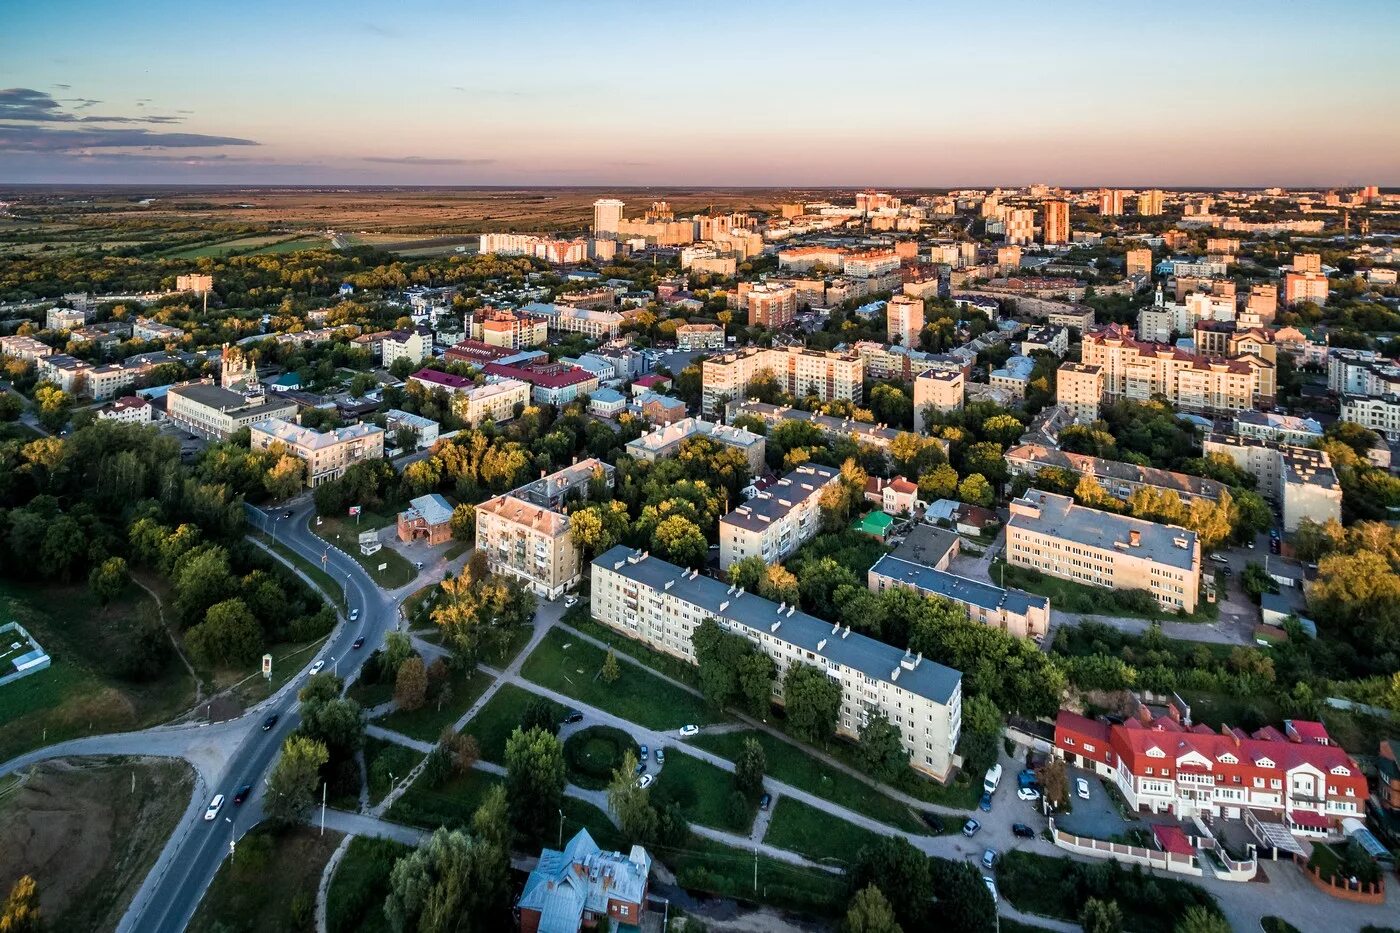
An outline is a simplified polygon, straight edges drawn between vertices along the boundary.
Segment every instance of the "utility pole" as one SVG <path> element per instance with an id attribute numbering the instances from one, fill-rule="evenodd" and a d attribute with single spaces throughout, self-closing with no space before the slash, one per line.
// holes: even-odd
<path id="1" fill-rule="evenodd" d="M 562 849 L 562 835 L 564 819 L 564 815 L 562 809 L 559 809 L 560 822 L 559 824 L 558 839 L 557 846 Z"/>
<path id="2" fill-rule="evenodd" d="M 136 778 L 134 770 L 131 775 L 131 794 L 135 794 L 135 784 Z"/>
<path id="3" fill-rule="evenodd" d="M 321 824 L 320 835 L 324 837 L 325 823 L 325 816 L 328 784 L 323 781 L 323 797 L 321 811 Z"/>
<path id="4" fill-rule="evenodd" d="M 758 848 L 755 844 L 754 853 L 754 880 L 753 884 L 754 892 L 756 893 L 758 889 Z"/>

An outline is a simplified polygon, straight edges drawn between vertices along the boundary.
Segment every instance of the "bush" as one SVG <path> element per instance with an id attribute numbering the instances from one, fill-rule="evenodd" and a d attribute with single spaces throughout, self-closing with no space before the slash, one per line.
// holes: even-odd
<path id="1" fill-rule="evenodd" d="M 621 764 L 627 751 L 637 754 L 639 750 L 637 745 L 629 735 L 620 729 L 604 726 L 594 726 L 579 731 L 570 736 L 564 745 L 565 762 L 572 782 L 581 787 L 597 790 L 604 789 L 609 785 L 613 773 Z"/>

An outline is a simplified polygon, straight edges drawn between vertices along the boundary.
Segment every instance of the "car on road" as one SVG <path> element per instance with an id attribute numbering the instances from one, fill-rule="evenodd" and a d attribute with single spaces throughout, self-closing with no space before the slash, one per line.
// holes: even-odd
<path id="1" fill-rule="evenodd" d="M 1029 825 L 1021 823 L 1015 823 L 1012 827 L 1013 834 L 1019 838 L 1031 839 L 1035 838 L 1035 831 Z"/>
<path id="2" fill-rule="evenodd" d="M 351 622 L 358 621 L 359 617 L 359 610 L 356 608 L 351 608 L 349 615 L 349 619 Z"/>
<path id="3" fill-rule="evenodd" d="M 224 802 L 224 795 L 219 794 L 212 799 L 205 812 L 204 817 L 204 821 L 213 821 L 217 816 Z"/>
<path id="4" fill-rule="evenodd" d="M 289 519 L 293 516 L 293 511 L 289 509 L 285 511 L 283 517 Z"/>
<path id="5" fill-rule="evenodd" d="M 577 604 L 579 600 L 577 596 L 573 595 L 565 597 L 564 604 L 565 608 L 571 608 Z"/>
<path id="6" fill-rule="evenodd" d="M 1208 558 L 1209 560 L 1218 564 L 1227 564 L 1228 562 L 1227 558 L 1218 553 L 1211 553 Z"/>
<path id="7" fill-rule="evenodd" d="M 276 725 L 279 720 L 279 714 L 274 713 L 265 718 L 262 727 L 262 731 L 269 731 Z"/>
<path id="8" fill-rule="evenodd" d="M 643 773 L 638 781 L 638 787 L 644 789 L 650 786 L 654 780 L 654 776 L 651 774 Z"/>
<path id="9" fill-rule="evenodd" d="M 985 812 L 991 812 L 992 808 L 992 796 L 990 793 L 984 792 L 979 802 L 979 809 Z"/>
<path id="10" fill-rule="evenodd" d="M 566 724 L 571 724 L 580 722 L 585 718 L 582 712 L 576 709 L 569 709 L 566 714 L 563 721 Z"/>
<path id="11" fill-rule="evenodd" d="M 920 816 L 928 828 L 936 834 L 942 834 L 945 830 L 945 826 L 944 822 L 938 815 L 928 812 L 922 812 Z"/>
<path id="12" fill-rule="evenodd" d="M 236 791 L 232 798 L 233 805 L 242 805 L 248 798 L 252 790 L 252 786 L 245 784 Z"/>
<path id="13" fill-rule="evenodd" d="M 965 823 L 962 829 L 963 835 L 970 838 L 974 836 L 981 829 L 981 824 L 975 819 L 970 818 Z"/>
<path id="14" fill-rule="evenodd" d="M 691 737 L 697 735 L 699 731 L 699 726 L 692 724 L 687 724 L 679 729 L 679 735 L 683 737 Z"/>
<path id="15" fill-rule="evenodd" d="M 768 793 L 764 793 L 761 797 L 759 803 L 759 809 L 762 811 L 767 811 L 771 805 L 772 801 L 772 796 Z"/>
<path id="16" fill-rule="evenodd" d="M 1088 800 L 1090 797 L 1089 785 L 1086 779 L 1079 777 L 1076 781 L 1076 795 L 1081 799 Z"/>
<path id="17" fill-rule="evenodd" d="M 664 748 L 659 747 L 655 750 L 654 757 L 658 765 L 664 765 L 665 757 Z"/>
<path id="18" fill-rule="evenodd" d="M 313 676 L 320 672 L 324 668 L 325 662 L 323 659 L 317 659 L 311 666 L 309 670 L 309 676 Z"/>
<path id="19" fill-rule="evenodd" d="M 1040 799 L 1040 793 L 1032 787 L 1023 787 L 1018 790 L 1017 795 L 1020 800 L 1025 801 L 1036 801 Z"/>
<path id="20" fill-rule="evenodd" d="M 998 852 L 993 848 L 987 848 L 982 855 L 981 862 L 982 867 L 989 870 L 993 869 L 998 859 Z"/>
<path id="21" fill-rule="evenodd" d="M 366 640 L 364 636 L 359 636 L 352 644 L 352 649 L 357 650 L 362 649 Z"/>

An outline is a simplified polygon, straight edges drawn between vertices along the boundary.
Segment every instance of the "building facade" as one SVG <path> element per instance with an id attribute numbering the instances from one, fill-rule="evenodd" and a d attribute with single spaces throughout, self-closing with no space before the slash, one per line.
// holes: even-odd
<path id="1" fill-rule="evenodd" d="M 887 340 L 891 343 L 914 349 L 919 346 L 921 333 L 924 325 L 924 300 L 912 298 L 901 294 L 892 296 L 886 304 L 887 320 Z"/>
<path id="2" fill-rule="evenodd" d="M 943 412 L 959 410 L 963 407 L 965 394 L 965 379 L 964 372 L 939 369 L 921 373 L 914 380 L 914 432 L 920 434 L 926 433 L 926 411 Z"/>
<path id="3" fill-rule="evenodd" d="M 1281 507 L 1284 531 L 1295 532 L 1302 521 L 1308 519 L 1318 523 L 1341 518 L 1342 490 L 1327 453 L 1311 448 L 1294 446 L 1250 437 L 1240 437 L 1211 433 L 1202 440 L 1204 455 L 1218 454 L 1228 457 L 1238 468 L 1256 477 L 1258 492 Z"/>
<path id="4" fill-rule="evenodd" d="M 723 328 L 717 324 L 700 323 L 679 325 L 676 330 L 677 347 L 681 350 L 716 350 L 723 349 L 725 345 L 725 336 Z"/>
<path id="5" fill-rule="evenodd" d="M 374 425 L 361 423 L 321 432 L 310 429 L 281 418 L 273 418 L 250 424 L 250 446 L 252 450 L 266 450 L 277 444 L 283 445 L 288 452 L 306 464 L 305 486 L 313 488 L 341 477 L 349 466 L 362 460 L 381 459 L 384 453 L 385 430 Z"/>
<path id="6" fill-rule="evenodd" d="M 293 401 L 273 395 L 245 395 L 213 385 L 210 380 L 176 384 L 166 394 L 166 417 L 184 430 L 208 439 L 225 440 L 239 429 L 270 419 L 290 420 L 296 416 L 297 406 Z"/>
<path id="7" fill-rule="evenodd" d="M 770 565 L 780 562 L 817 533 L 821 526 L 820 498 L 827 488 L 841 481 L 841 472 L 830 467 L 808 463 L 799 467 L 752 499 L 722 517 L 719 522 L 720 568 L 727 571 L 735 561 L 757 556 Z"/>
<path id="8" fill-rule="evenodd" d="M 763 373 L 771 374 L 783 390 L 796 397 L 813 395 L 822 401 L 847 400 L 859 404 L 863 397 L 864 366 L 859 356 L 791 347 L 778 348 L 747 348 L 704 360 L 702 364 L 702 413 L 718 414 L 724 402 L 745 398 L 749 384 Z"/>

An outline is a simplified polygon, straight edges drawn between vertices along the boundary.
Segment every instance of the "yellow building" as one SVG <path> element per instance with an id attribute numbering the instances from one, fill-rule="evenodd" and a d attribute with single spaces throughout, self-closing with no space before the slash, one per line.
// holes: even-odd
<path id="1" fill-rule="evenodd" d="M 349 466 L 362 460 L 383 458 L 385 431 L 374 425 L 361 423 L 323 432 L 319 432 L 280 418 L 273 418 L 250 424 L 250 447 L 254 450 L 265 450 L 277 444 L 283 445 L 289 453 L 304 461 L 306 465 L 306 485 L 311 488 L 342 477 Z"/>

